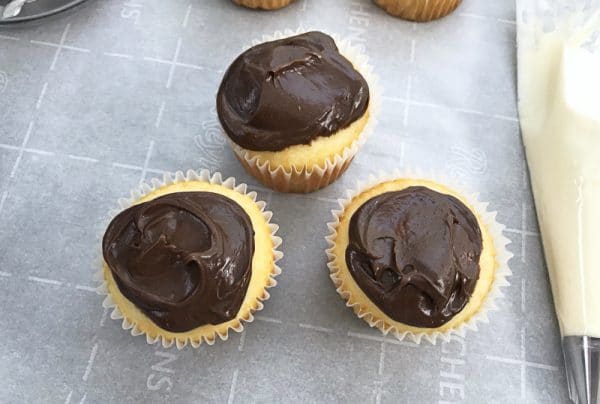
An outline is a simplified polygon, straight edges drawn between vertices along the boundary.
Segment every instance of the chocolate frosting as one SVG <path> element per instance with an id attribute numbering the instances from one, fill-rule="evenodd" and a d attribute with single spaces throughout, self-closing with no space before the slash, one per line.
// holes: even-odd
<path id="1" fill-rule="evenodd" d="M 103 255 L 122 294 L 156 324 L 163 329 L 173 332 L 184 332 L 206 324 L 219 324 L 232 319 L 237 315 L 246 293 L 251 276 L 251 266 L 254 249 L 254 233 L 250 218 L 238 204 L 223 195 L 207 192 L 181 192 L 170 194 L 130 207 L 115 217 L 108 227 L 103 239 Z"/>
<path id="2" fill-rule="evenodd" d="M 261 44 L 247 50 L 234 61 L 225 74 L 217 95 L 218 116 L 225 131 L 232 141 L 246 149 L 257 151 L 279 151 L 293 145 L 308 144 L 318 136 L 329 136 L 346 127 L 364 115 L 369 103 L 369 89 L 365 80 L 345 57 L 340 54 L 334 41 L 330 36 L 320 32 L 310 32 L 300 35 Z"/>
<path id="3" fill-rule="evenodd" d="M 463 203 L 453 196 L 442 194 L 424 187 L 410 187 L 403 190 L 384 193 L 369 200 L 352 215 L 349 228 L 349 244 L 346 250 L 346 263 L 354 279 L 367 296 L 390 318 L 408 325 L 425 328 L 434 328 L 443 325 L 463 309 L 472 294 L 479 276 L 479 260 L 482 250 L 482 236 L 476 217 Z"/>

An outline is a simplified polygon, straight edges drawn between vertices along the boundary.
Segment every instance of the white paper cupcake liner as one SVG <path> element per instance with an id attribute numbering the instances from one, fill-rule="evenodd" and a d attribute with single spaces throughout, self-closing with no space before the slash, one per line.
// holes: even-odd
<path id="1" fill-rule="evenodd" d="M 178 183 L 199 181 L 222 186 L 226 188 L 247 196 L 257 204 L 270 230 L 273 247 L 273 268 L 271 272 L 262 297 L 258 298 L 246 317 L 239 318 L 239 326 L 230 326 L 221 333 L 214 331 L 213 335 L 204 336 L 198 340 L 194 340 L 189 336 L 185 338 L 170 338 L 160 335 L 154 338 L 142 331 L 137 324 L 126 318 L 109 293 L 107 283 L 102 269 L 96 273 L 95 279 L 101 283 L 96 292 L 106 296 L 102 304 L 104 308 L 111 310 L 110 317 L 116 320 L 122 320 L 122 328 L 130 331 L 132 336 L 146 335 L 147 344 L 154 344 L 160 341 L 165 349 L 174 345 L 179 349 L 183 349 L 188 343 L 196 349 L 205 341 L 209 346 L 214 344 L 217 336 L 222 340 L 228 340 L 229 331 L 242 332 L 244 328 L 244 323 L 251 323 L 254 319 L 253 313 L 263 309 L 263 304 L 270 296 L 266 289 L 270 288 L 276 285 L 275 277 L 280 274 L 282 270 L 275 264 L 283 257 L 283 253 L 276 249 L 282 244 L 282 239 L 275 235 L 279 228 L 278 224 L 270 223 L 272 212 L 265 210 L 266 203 L 257 199 L 257 192 L 249 191 L 245 182 L 237 185 L 235 178 L 231 177 L 224 179 L 219 171 L 212 174 L 207 170 L 195 171 L 190 169 L 184 174 L 181 170 L 173 174 L 167 172 L 162 179 L 152 178 L 149 183 L 144 182 L 137 188 L 132 190 L 129 198 L 119 198 L 118 203 L 119 209 L 111 210 L 110 214 L 111 218 L 123 210 L 129 208 L 146 195 L 162 187 Z M 100 268 L 104 267 L 104 260 L 100 258 Z"/>
<path id="2" fill-rule="evenodd" d="M 328 247 L 326 251 L 331 278 L 338 293 L 355 313 L 372 327 L 378 328 L 384 335 L 391 334 L 399 340 L 408 339 L 419 344 L 423 338 L 435 345 L 438 337 L 447 342 L 452 335 L 465 336 L 467 330 L 477 331 L 477 324 L 481 322 L 488 323 L 488 312 L 498 309 L 496 303 L 503 295 L 501 288 L 509 286 L 507 278 L 512 274 L 508 264 L 513 255 L 507 249 L 507 245 L 512 242 L 502 234 L 506 227 L 496 221 L 497 212 L 488 210 L 489 203 L 480 201 L 479 195 L 464 191 L 456 182 L 440 174 L 425 174 L 414 171 L 402 171 L 396 170 L 392 175 L 382 174 L 369 176 L 366 182 L 358 182 L 355 190 L 347 190 L 346 198 L 338 199 L 339 209 L 332 210 L 333 221 L 327 224 L 330 232 L 326 239 Z M 487 229 L 493 242 L 496 254 L 496 266 L 493 283 L 477 313 L 473 315 L 466 321 L 454 328 L 444 331 L 414 333 L 409 331 L 400 332 L 392 327 L 386 327 L 382 319 L 375 319 L 372 313 L 365 311 L 357 311 L 359 304 L 350 292 L 342 289 L 342 281 L 339 275 L 341 270 L 336 264 L 336 256 L 334 251 L 340 219 L 353 198 L 365 191 L 381 183 L 403 178 L 419 180 L 428 180 L 445 186 L 460 194 L 471 206 Z"/>
<path id="3" fill-rule="evenodd" d="M 350 39 L 344 39 L 338 35 L 331 34 L 341 54 L 345 56 L 362 75 L 368 83 L 370 95 L 368 120 L 360 135 L 348 146 L 328 158 L 321 164 L 308 167 L 288 169 L 282 166 L 272 166 L 267 160 L 261 163 L 256 155 L 230 141 L 231 146 L 237 157 L 245 168 L 265 185 L 278 191 L 285 192 L 297 192 L 306 193 L 315 191 L 328 185 L 337 179 L 349 166 L 353 158 L 371 135 L 376 127 L 381 109 L 382 89 L 379 84 L 379 79 L 375 73 L 367 55 L 351 43 Z M 298 35 L 310 31 L 303 28 L 299 28 L 295 30 L 288 29 L 253 40 L 250 46 Z M 224 132 L 225 137 L 229 139 Z"/>

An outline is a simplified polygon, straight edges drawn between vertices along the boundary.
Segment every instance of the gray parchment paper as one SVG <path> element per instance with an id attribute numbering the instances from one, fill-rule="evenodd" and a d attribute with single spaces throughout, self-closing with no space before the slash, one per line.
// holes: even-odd
<path id="1" fill-rule="evenodd" d="M 466 0 L 454 15 L 437 22 L 419 25 L 391 18 L 368 0 L 299 0 L 284 10 L 268 13 L 245 10 L 226 0 L 92 0 L 66 14 L 0 31 L 0 403 L 230 402 L 521 403 L 563 403 L 566 395 L 558 333 L 540 243 L 517 120 L 514 3 L 508 0 Z M 142 337 L 134 338 L 104 312 L 91 275 L 96 271 L 97 244 L 110 208 L 143 179 L 187 168 L 208 168 L 251 184 L 269 204 L 284 241 L 283 272 L 257 320 L 227 342 L 181 351 L 149 346 Z M 329 280 L 324 251 L 328 220 L 336 198 L 370 172 L 411 167 L 447 171 L 487 200 L 509 229 L 512 275 L 506 297 L 481 330 L 445 344 L 417 346 L 382 337 L 346 308 Z M 213 97 L 225 68 L 252 38 L 303 25 L 350 37 L 368 53 L 386 92 L 379 127 L 342 179 L 326 189 L 311 195 L 282 195 L 265 190 L 243 171 L 220 137 Z"/>

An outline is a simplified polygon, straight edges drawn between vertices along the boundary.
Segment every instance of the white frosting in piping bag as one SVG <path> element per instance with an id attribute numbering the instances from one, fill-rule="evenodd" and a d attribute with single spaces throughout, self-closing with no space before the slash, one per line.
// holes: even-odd
<path id="1" fill-rule="evenodd" d="M 557 315 L 563 336 L 585 336 L 600 337 L 600 49 L 594 50 L 593 42 L 600 32 L 600 9 L 577 18 L 567 19 L 562 27 L 558 25 L 544 33 L 544 21 L 532 21 L 518 26 L 519 44 L 518 70 L 519 74 L 519 106 L 522 134 L 525 146 L 532 184 Z"/>

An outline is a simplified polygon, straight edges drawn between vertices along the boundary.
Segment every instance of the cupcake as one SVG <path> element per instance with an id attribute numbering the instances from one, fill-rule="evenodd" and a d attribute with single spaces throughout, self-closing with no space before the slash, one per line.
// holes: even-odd
<path id="1" fill-rule="evenodd" d="M 161 340 L 165 347 L 175 344 L 181 349 L 188 343 L 195 347 L 204 342 L 213 344 L 217 336 L 226 340 L 229 330 L 242 331 L 244 322 L 253 321 L 252 312 L 263 308 L 261 301 L 268 298 L 267 288 L 275 285 L 274 278 L 280 271 L 275 262 L 283 256 L 275 249 L 282 241 L 274 235 L 278 226 L 269 223 L 271 213 L 264 210 L 265 202 L 257 202 L 255 192 L 246 193 L 246 184 L 236 186 L 233 177 L 221 182 L 220 174 L 210 177 L 208 172 L 197 173 L 190 170 L 186 177 L 180 171 L 173 177 L 166 175 L 164 181 L 153 180 L 153 186 L 144 186 L 141 191 L 132 193 L 132 199 L 120 203 L 124 209 L 114 217 L 108 226 L 102 241 L 103 267 L 103 291 L 108 295 L 104 303 L 105 307 L 115 307 L 112 318 L 123 318 L 123 328 L 132 329 L 132 335 L 146 334 L 149 344 Z"/>
<path id="2" fill-rule="evenodd" d="M 363 57 L 345 41 L 344 48 L 359 61 L 352 63 L 338 47 L 333 38 L 321 32 L 309 32 L 263 43 L 246 50 L 234 61 L 225 73 L 217 95 L 217 110 L 220 121 L 236 156 L 245 168 L 265 185 L 281 192 L 311 192 L 330 184 L 345 171 L 372 126 L 372 102 L 368 80 L 360 73 L 359 63 L 369 75 L 371 70 Z"/>
<path id="3" fill-rule="evenodd" d="M 473 328 L 477 317 L 483 319 L 486 311 L 493 307 L 493 297 L 499 293 L 498 287 L 507 285 L 505 278 L 509 273 L 507 262 L 510 256 L 504 248 L 509 241 L 502 236 L 502 227 L 494 221 L 494 215 L 486 212 L 484 204 L 472 204 L 463 196 L 443 185 L 429 180 L 397 179 L 378 183 L 342 202 L 342 210 L 334 212 L 335 222 L 329 224 L 332 233 L 328 238 L 330 247 L 327 251 L 331 276 L 338 292 L 357 315 L 386 334 L 390 332 L 400 339 L 409 336 L 418 343 L 424 337 L 434 343 L 438 335 L 446 339 L 454 332 L 464 334 L 465 325 Z"/>
<path id="4" fill-rule="evenodd" d="M 294 0 L 234 0 L 235 3 L 246 7 L 256 9 L 273 10 L 277 9 L 282 8 L 290 4 Z"/>
<path id="5" fill-rule="evenodd" d="M 426 22 L 441 18 L 453 12 L 460 4 L 462 0 L 374 0 L 374 2 L 391 14 L 398 17 L 408 20 L 420 22 Z"/>

